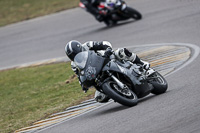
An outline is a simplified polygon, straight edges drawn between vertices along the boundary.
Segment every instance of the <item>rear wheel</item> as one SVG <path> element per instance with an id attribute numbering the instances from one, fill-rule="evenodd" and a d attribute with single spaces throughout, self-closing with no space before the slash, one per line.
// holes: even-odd
<path id="1" fill-rule="evenodd" d="M 154 73 L 148 78 L 152 79 L 148 82 L 151 83 L 153 86 L 153 90 L 150 92 L 157 95 L 160 94 L 165 93 L 168 87 L 168 84 L 164 77 L 160 74 L 160 73 L 156 72 Z"/>
<path id="2" fill-rule="evenodd" d="M 137 105 L 138 101 L 138 98 L 134 92 L 127 87 L 123 89 L 122 89 L 113 81 L 109 81 L 105 83 L 104 83 L 102 87 L 103 90 L 105 94 L 106 94 L 115 101 L 123 105 L 131 107 L 132 106 L 133 106 Z"/>
<path id="3" fill-rule="evenodd" d="M 142 18 L 142 14 L 136 10 L 130 7 L 127 7 L 126 10 L 129 15 L 131 15 L 131 17 L 137 20 L 143 19 Z"/>

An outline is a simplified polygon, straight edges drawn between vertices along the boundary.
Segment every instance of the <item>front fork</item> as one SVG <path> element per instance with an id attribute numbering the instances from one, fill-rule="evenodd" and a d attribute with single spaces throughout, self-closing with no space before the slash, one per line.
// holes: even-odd
<path id="1" fill-rule="evenodd" d="M 109 72 L 109 71 L 107 71 L 108 75 L 116 82 L 118 86 L 122 89 L 126 88 L 127 86 L 120 81 L 113 75 L 111 75 L 113 74 Z"/>
<path id="2" fill-rule="evenodd" d="M 109 75 L 115 82 L 119 87 L 119 88 L 116 86 L 113 87 L 119 92 L 125 96 L 126 96 L 130 97 L 132 94 L 130 88 L 125 84 L 124 84 L 113 75 L 111 75 L 113 74 L 109 72 L 109 71 L 107 71 Z"/>

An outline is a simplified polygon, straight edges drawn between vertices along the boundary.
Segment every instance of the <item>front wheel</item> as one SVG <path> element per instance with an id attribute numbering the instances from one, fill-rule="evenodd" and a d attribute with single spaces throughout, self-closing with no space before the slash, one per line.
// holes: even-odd
<path id="1" fill-rule="evenodd" d="M 116 25 L 117 23 L 118 22 L 110 19 L 105 19 L 104 22 L 106 25 L 106 26 L 110 27 Z"/>
<path id="2" fill-rule="evenodd" d="M 137 20 L 143 19 L 142 18 L 142 14 L 136 10 L 130 7 L 126 7 L 126 10 L 129 15 L 131 15 L 131 17 Z"/>
<path id="3" fill-rule="evenodd" d="M 109 81 L 105 83 L 102 86 L 102 88 L 105 94 L 107 95 L 115 101 L 123 105 L 131 107 L 132 106 L 133 106 L 137 105 L 138 101 L 138 97 L 137 96 L 133 91 L 128 88 L 121 89 L 114 81 Z"/>
<path id="4" fill-rule="evenodd" d="M 158 95 L 166 92 L 167 88 L 168 88 L 168 84 L 164 77 L 160 74 L 160 73 L 156 72 L 154 73 L 148 77 L 152 80 L 149 80 L 149 83 L 153 85 L 153 90 L 150 92 L 156 95 Z"/>

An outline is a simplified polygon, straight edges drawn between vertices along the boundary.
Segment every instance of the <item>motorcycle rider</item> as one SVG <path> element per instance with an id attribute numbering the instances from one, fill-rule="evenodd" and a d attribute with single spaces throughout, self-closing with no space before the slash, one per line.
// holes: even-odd
<path id="1" fill-rule="evenodd" d="M 94 15 L 97 20 L 101 22 L 102 20 L 103 22 L 103 17 L 105 14 L 105 12 L 99 11 L 98 6 L 101 2 L 104 2 L 104 0 L 80 0 L 85 6 L 88 12 L 89 12 L 93 15 Z"/>
<path id="2" fill-rule="evenodd" d="M 75 63 L 73 62 L 76 55 L 81 52 L 89 50 L 93 50 L 93 51 L 97 52 L 101 50 L 104 50 L 104 54 L 103 57 L 107 58 L 111 57 L 109 56 L 114 53 L 115 57 L 120 60 L 132 61 L 131 62 L 133 63 L 140 64 L 145 68 L 143 69 L 148 69 L 150 66 L 151 65 L 147 62 L 141 60 L 135 53 L 131 53 L 128 49 L 124 48 L 120 48 L 113 52 L 111 43 L 107 41 L 95 42 L 97 41 L 89 41 L 82 44 L 79 42 L 75 40 L 72 40 L 68 42 L 65 47 L 65 52 L 71 61 L 71 65 L 72 69 L 77 75 L 79 78 L 79 73 Z M 96 91 L 95 96 L 95 100 L 99 102 L 105 102 L 105 98 L 107 102 L 109 100 L 108 98 L 105 94 L 101 93 L 98 91 Z M 84 92 L 87 92 L 88 89 L 81 85 Z M 80 81 L 79 83 L 81 84 Z"/>

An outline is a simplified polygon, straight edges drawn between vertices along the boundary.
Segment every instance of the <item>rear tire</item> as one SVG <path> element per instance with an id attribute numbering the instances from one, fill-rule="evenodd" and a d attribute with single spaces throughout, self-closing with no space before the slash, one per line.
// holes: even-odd
<path id="1" fill-rule="evenodd" d="M 131 15 L 131 17 L 137 20 L 143 19 L 142 18 L 142 14 L 136 10 L 130 7 L 127 7 L 126 10 L 129 15 Z"/>
<path id="2" fill-rule="evenodd" d="M 112 81 L 109 81 L 105 83 L 102 86 L 102 88 L 105 94 L 107 95 L 115 101 L 123 105 L 131 107 L 132 106 L 133 106 L 137 105 L 138 101 L 138 98 L 135 93 L 131 90 L 129 90 L 130 94 L 129 92 L 130 96 L 127 96 L 123 94 L 118 91 L 117 91 L 116 87 L 119 87 L 116 83 Z"/>
<path id="3" fill-rule="evenodd" d="M 156 72 L 150 76 L 155 77 L 157 77 L 155 80 L 148 82 L 152 84 L 154 88 L 152 88 L 154 89 L 150 92 L 156 95 L 158 95 L 166 92 L 167 88 L 168 88 L 168 84 L 164 77 L 160 74 L 160 73 Z"/>

